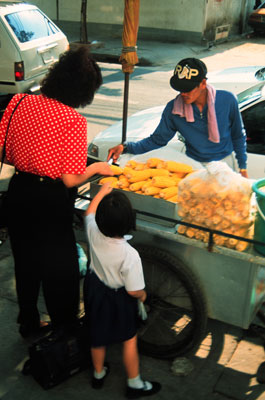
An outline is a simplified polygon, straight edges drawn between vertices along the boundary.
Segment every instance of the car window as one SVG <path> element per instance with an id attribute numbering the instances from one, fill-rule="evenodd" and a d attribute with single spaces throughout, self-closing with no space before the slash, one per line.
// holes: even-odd
<path id="1" fill-rule="evenodd" d="M 49 36 L 59 32 L 58 28 L 44 15 L 38 10 L 26 10 L 17 12 L 6 15 L 5 18 L 8 23 L 12 29 L 19 41 L 22 43 L 41 38 Z"/>
<path id="2" fill-rule="evenodd" d="M 247 109 L 242 112 L 242 116 L 246 131 L 247 137 L 247 152 L 252 153 L 261 154 L 265 154 L 265 101 L 263 101 Z"/>

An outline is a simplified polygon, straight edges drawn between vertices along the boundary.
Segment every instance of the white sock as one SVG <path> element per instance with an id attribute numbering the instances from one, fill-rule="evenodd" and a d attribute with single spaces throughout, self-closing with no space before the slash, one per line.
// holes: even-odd
<path id="1" fill-rule="evenodd" d="M 139 374 L 137 377 L 133 378 L 127 380 L 128 384 L 129 387 L 132 388 L 137 389 L 141 389 L 145 387 L 145 390 L 150 390 L 152 388 L 152 384 L 151 383 L 147 381 L 143 381 L 140 376 Z"/>
<path id="2" fill-rule="evenodd" d="M 102 371 L 100 372 L 99 373 L 94 370 L 94 377 L 97 379 L 102 379 L 106 374 L 106 367 L 104 366 Z"/>

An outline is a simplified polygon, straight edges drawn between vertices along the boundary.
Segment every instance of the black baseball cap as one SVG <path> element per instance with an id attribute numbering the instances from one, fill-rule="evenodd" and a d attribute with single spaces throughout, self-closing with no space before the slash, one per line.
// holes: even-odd
<path id="1" fill-rule="evenodd" d="M 188 92 L 192 90 L 202 82 L 202 80 L 206 78 L 207 68 L 203 61 L 196 58 L 185 58 L 178 63 L 175 68 L 174 73 L 170 80 L 170 84 L 172 88 L 178 91 L 183 92 Z"/>

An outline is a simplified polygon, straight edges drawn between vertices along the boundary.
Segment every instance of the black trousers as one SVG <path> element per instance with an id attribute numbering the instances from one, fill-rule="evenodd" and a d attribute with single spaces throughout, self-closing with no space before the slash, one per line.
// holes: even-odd
<path id="1" fill-rule="evenodd" d="M 39 324 L 39 314 L 37 303 L 41 284 L 48 313 L 54 328 L 75 324 L 79 307 L 79 275 L 78 258 L 74 233 L 72 225 L 73 219 L 74 202 L 77 188 L 67 189 L 62 181 L 55 181 L 49 178 L 42 178 L 31 174 L 16 172 L 9 183 L 7 204 L 8 212 L 8 226 L 15 267 L 16 288 L 19 308 L 18 323 L 32 325 Z"/>

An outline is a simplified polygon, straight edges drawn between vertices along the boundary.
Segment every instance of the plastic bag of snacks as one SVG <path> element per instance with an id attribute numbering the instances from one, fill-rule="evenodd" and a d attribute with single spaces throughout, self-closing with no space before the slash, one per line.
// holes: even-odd
<path id="1" fill-rule="evenodd" d="M 254 221 L 251 203 L 252 190 L 250 181 L 232 170 L 226 163 L 214 161 L 208 164 L 206 168 L 197 171 L 184 178 L 178 185 L 178 202 L 179 204 L 178 213 L 183 221 L 192 223 L 201 226 L 217 230 L 234 235 L 246 238 L 253 238 L 253 231 Z M 213 235 L 215 244 L 235 249 L 239 251 L 244 251 L 249 244 L 246 242 L 216 234 Z M 207 242 L 209 238 L 209 233 L 198 229 L 179 225 L 178 229 L 178 233 L 184 234 L 189 237 Z"/>

